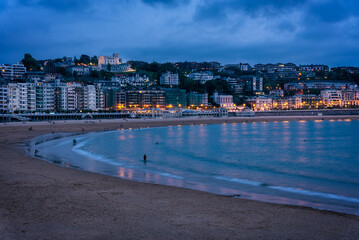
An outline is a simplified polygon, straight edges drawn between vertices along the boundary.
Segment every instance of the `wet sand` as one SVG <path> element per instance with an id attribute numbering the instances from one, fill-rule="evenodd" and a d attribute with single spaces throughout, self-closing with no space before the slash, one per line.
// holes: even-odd
<path id="1" fill-rule="evenodd" d="M 110 120 L 58 121 L 53 124 L 48 122 L 0 124 L 0 239 L 207 239 L 359 239 L 359 217 L 351 215 L 302 207 L 273 204 L 216 195 L 204 192 L 152 184 L 134 182 L 108 176 L 65 168 L 26 155 L 26 142 L 36 136 L 54 132 L 82 132 L 112 130 L 122 128 L 133 128 L 193 124 L 246 122 L 342 119 L 359 119 L 359 116 L 333 116 L 299 117 L 217 118 L 159 119 L 153 120 L 144 119 L 134 120 Z M 32 126 L 33 132 L 27 129 Z"/>

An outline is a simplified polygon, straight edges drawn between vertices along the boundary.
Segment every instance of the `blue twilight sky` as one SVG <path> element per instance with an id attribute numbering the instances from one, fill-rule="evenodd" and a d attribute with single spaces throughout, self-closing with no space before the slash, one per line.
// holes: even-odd
<path id="1" fill-rule="evenodd" d="M 158 62 L 191 60 L 196 61 L 218 61 L 222 63 L 232 63 L 247 62 L 251 64 L 273 62 L 293 62 L 298 64 L 323 63 L 332 66 L 348 65 L 359 66 L 359 0 L 354 0 L 0 0 L 0 63 L 10 63 L 21 60 L 24 53 L 30 53 L 37 59 L 43 59 L 84 54 L 91 55 L 109 55 L 116 51 L 126 60 L 160 61 Z"/>

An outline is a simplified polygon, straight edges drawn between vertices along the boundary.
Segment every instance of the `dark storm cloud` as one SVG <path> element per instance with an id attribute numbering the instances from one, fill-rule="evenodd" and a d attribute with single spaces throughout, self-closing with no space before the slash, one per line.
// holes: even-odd
<path id="1" fill-rule="evenodd" d="M 151 61 L 206 60 L 216 60 L 224 63 L 237 62 L 248 62 L 252 64 L 270 62 L 321 63 L 339 65 L 359 65 L 359 1 L 352 0 L 177 0 L 0 0 L 0 63 L 10 63 L 20 60 L 25 52 L 31 52 L 37 59 L 79 55 L 83 53 L 90 55 L 111 54 L 118 51 L 124 58 Z"/>

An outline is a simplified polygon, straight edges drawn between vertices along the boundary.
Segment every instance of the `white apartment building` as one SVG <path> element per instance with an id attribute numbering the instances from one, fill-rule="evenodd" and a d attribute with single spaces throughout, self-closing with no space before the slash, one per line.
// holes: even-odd
<path id="1" fill-rule="evenodd" d="M 211 72 L 194 72 L 196 73 L 191 73 L 189 74 L 189 78 L 195 81 L 200 81 L 201 84 L 203 84 L 208 81 L 210 81 L 214 79 L 213 73 Z"/>
<path id="2" fill-rule="evenodd" d="M 220 105 L 220 107 L 225 108 L 234 107 L 233 98 L 233 96 L 231 95 L 219 95 L 217 91 L 215 91 L 213 95 L 213 98 L 214 102 Z"/>
<path id="3" fill-rule="evenodd" d="M 8 112 L 9 108 L 8 110 L 8 86 L 4 84 L 2 85 L 0 85 L 0 113 L 3 113 Z"/>
<path id="4" fill-rule="evenodd" d="M 342 91 L 340 90 L 332 89 L 328 89 L 326 90 L 322 90 L 321 92 L 321 96 L 323 100 L 323 101 L 328 107 L 335 106 L 342 106 Z"/>
<path id="5" fill-rule="evenodd" d="M 172 73 L 168 71 L 169 72 L 167 72 L 163 74 L 162 75 L 160 79 L 160 84 L 162 85 L 177 86 L 179 83 L 179 77 L 177 73 Z"/>
<path id="6" fill-rule="evenodd" d="M 68 83 L 66 84 L 61 84 L 56 87 L 56 110 L 61 111 L 73 111 L 78 109 L 79 102 L 78 101 L 78 93 L 76 88 L 81 87 L 81 84 Z"/>
<path id="7" fill-rule="evenodd" d="M 18 111 L 23 111 L 21 112 L 30 111 L 35 111 L 35 88 L 33 83 L 9 83 L 8 86 L 8 108 L 11 112 Z"/>
<path id="8" fill-rule="evenodd" d="M 84 109 L 93 110 L 98 110 L 98 108 L 96 106 L 96 87 L 93 85 L 86 85 L 88 86 L 84 86 Z"/>
<path id="9" fill-rule="evenodd" d="M 15 64 L 10 65 L 8 64 L 4 64 L 0 65 L 0 72 L 1 74 L 4 78 L 6 80 L 23 79 L 21 78 L 25 75 L 26 69 L 26 67 L 20 62 Z"/>
<path id="10" fill-rule="evenodd" d="M 122 75 L 113 76 L 111 80 L 111 81 L 120 83 L 121 87 L 132 86 L 145 86 L 149 85 L 150 80 L 148 76 L 146 75 L 144 75 L 136 74 L 132 76 Z"/>
<path id="11" fill-rule="evenodd" d="M 260 97 L 249 98 L 247 101 L 250 105 L 253 110 L 260 111 L 264 111 L 271 110 L 272 106 L 272 98 L 262 97 L 264 96 L 258 96 Z"/>
<path id="12" fill-rule="evenodd" d="M 39 82 L 35 83 L 36 95 L 36 111 L 40 112 L 43 111 L 54 111 L 55 109 L 55 88 L 52 84 Z"/>
<path id="13" fill-rule="evenodd" d="M 114 53 L 112 57 L 108 56 L 100 56 L 98 59 L 98 64 L 99 66 L 104 65 L 109 65 L 107 64 L 113 65 L 117 65 L 121 64 L 122 60 L 122 59 L 119 58 L 119 54 L 118 53 Z"/>

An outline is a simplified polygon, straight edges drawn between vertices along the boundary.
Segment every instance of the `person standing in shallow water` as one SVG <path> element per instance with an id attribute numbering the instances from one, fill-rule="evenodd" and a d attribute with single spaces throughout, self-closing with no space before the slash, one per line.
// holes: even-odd
<path id="1" fill-rule="evenodd" d="M 144 162 L 148 161 L 147 160 L 147 157 L 145 153 L 143 157 Z"/>

